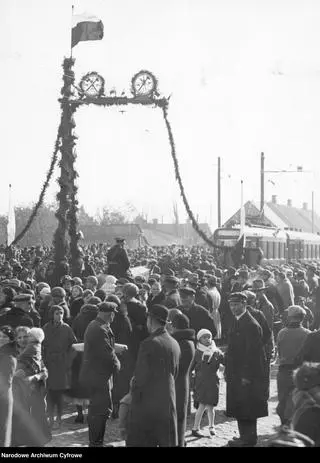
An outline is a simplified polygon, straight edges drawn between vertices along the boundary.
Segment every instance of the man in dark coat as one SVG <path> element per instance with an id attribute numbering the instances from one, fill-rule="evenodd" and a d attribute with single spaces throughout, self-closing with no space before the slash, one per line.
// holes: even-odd
<path id="1" fill-rule="evenodd" d="M 108 266 L 108 274 L 113 275 L 117 278 L 123 278 L 127 276 L 127 273 L 130 267 L 130 262 L 128 257 L 127 252 L 124 247 L 125 240 L 121 238 L 116 238 L 116 244 L 110 248 L 107 254 Z"/>
<path id="2" fill-rule="evenodd" d="M 230 308 L 234 316 L 234 323 L 229 333 L 226 357 L 226 381 L 227 385 L 226 408 L 226 413 L 228 417 L 233 417 L 237 419 L 240 439 L 229 442 L 229 446 L 254 447 L 257 442 L 257 418 L 268 415 L 268 403 L 269 377 L 265 350 L 263 344 L 263 339 L 262 328 L 246 309 L 247 296 L 241 292 L 231 293 L 229 297 Z"/>
<path id="3" fill-rule="evenodd" d="M 165 327 L 168 320 L 168 309 L 161 305 L 153 305 L 148 313 L 148 329 L 151 335 L 141 343 L 134 375 L 132 387 L 132 399 L 131 412 L 127 442 L 127 447 L 172 447 L 177 446 L 177 425 L 175 380 L 178 373 L 180 350 L 178 342 L 170 336 Z"/>
<path id="4" fill-rule="evenodd" d="M 90 401 L 88 409 L 89 447 L 102 447 L 107 420 L 110 416 L 112 411 L 111 388 L 111 377 L 115 372 L 120 370 L 120 363 L 115 353 L 114 346 L 114 336 L 110 328 L 110 324 L 113 321 L 117 307 L 115 303 L 109 302 L 101 302 L 98 306 L 99 311 L 96 319 L 90 322 L 84 336 L 84 357 L 80 375 L 80 380 L 89 391 L 89 397 Z"/>
<path id="5" fill-rule="evenodd" d="M 175 276 L 166 276 L 164 282 L 163 281 L 164 296 L 164 300 L 160 302 L 169 309 L 175 308 L 180 306 L 181 304 L 180 296 L 178 291 L 179 281 Z"/>
<path id="6" fill-rule="evenodd" d="M 177 421 L 178 439 L 178 447 L 185 447 L 185 436 L 187 417 L 187 410 L 189 397 L 190 377 L 190 368 L 194 358 L 195 352 L 195 330 L 189 329 L 190 323 L 188 317 L 185 315 L 177 313 L 172 320 L 172 336 L 179 344 L 181 352 L 178 375 L 175 382 L 176 394 Z"/>
<path id="7" fill-rule="evenodd" d="M 33 327 L 34 323 L 32 317 L 29 315 L 33 305 L 33 299 L 31 294 L 19 294 L 13 298 L 14 307 L 0 317 L 0 326 L 8 325 L 15 329 L 18 326 L 24 326 Z"/>
<path id="8" fill-rule="evenodd" d="M 128 317 L 131 323 L 132 331 L 131 336 L 131 341 L 130 348 L 132 357 L 135 364 L 138 354 L 140 343 L 148 336 L 147 323 L 147 308 L 142 302 L 138 300 L 139 288 L 135 284 L 131 283 L 126 283 L 123 287 L 123 296 L 121 301 L 122 305 L 127 306 L 122 310 L 125 310 Z"/>
<path id="9" fill-rule="evenodd" d="M 195 289 L 187 287 L 184 287 L 179 289 L 182 306 L 178 308 L 189 318 L 190 324 L 190 328 L 195 330 L 195 334 L 197 334 L 199 330 L 204 328 L 210 330 L 213 338 L 216 336 L 216 330 L 214 322 L 209 313 L 205 308 L 199 305 L 195 304 Z"/>
<path id="10" fill-rule="evenodd" d="M 313 362 L 320 363 L 320 330 L 309 333 L 302 346 L 300 353 L 298 354 L 297 361 L 299 364 L 305 362 Z"/>

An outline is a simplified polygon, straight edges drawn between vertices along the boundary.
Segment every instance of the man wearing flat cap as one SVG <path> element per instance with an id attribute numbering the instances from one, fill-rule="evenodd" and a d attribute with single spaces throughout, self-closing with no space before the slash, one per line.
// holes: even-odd
<path id="1" fill-rule="evenodd" d="M 153 305 L 148 313 L 147 325 L 150 335 L 141 343 L 132 384 L 132 399 L 131 412 L 127 442 L 127 447 L 177 447 L 177 422 L 176 403 L 175 382 L 178 372 L 180 353 L 180 348 L 178 342 L 170 336 L 165 327 L 168 320 L 169 309 L 162 305 Z"/>
<path id="2" fill-rule="evenodd" d="M 33 327 L 34 323 L 32 318 L 30 314 L 33 304 L 33 298 L 31 294 L 19 294 L 14 297 L 13 302 L 14 306 L 10 310 L 0 317 L 0 326 L 8 325 L 15 329 L 18 326 L 24 326 Z"/>
<path id="3" fill-rule="evenodd" d="M 237 420 L 240 438 L 229 441 L 228 446 L 247 447 L 254 447 L 257 443 L 257 419 L 268 415 L 269 374 L 263 340 L 262 328 L 246 309 L 247 297 L 243 292 L 230 293 L 229 303 L 234 319 L 228 338 L 228 344 L 226 356 L 226 381 L 227 385 L 226 406 L 226 413 L 228 417 L 233 417 Z"/>
<path id="4" fill-rule="evenodd" d="M 193 288 L 187 287 L 183 287 L 179 290 L 181 301 L 181 305 L 179 308 L 183 314 L 187 316 L 190 322 L 190 328 L 195 330 L 196 335 L 199 330 L 204 328 L 209 330 L 212 334 L 213 339 L 217 333 L 214 320 L 211 317 L 209 311 L 202 306 L 195 303 L 196 292 Z"/>
<path id="5" fill-rule="evenodd" d="M 117 278 L 123 278 L 127 277 L 129 268 L 130 268 L 130 263 L 126 249 L 124 247 L 126 241 L 122 238 L 116 238 L 116 244 L 109 249 L 107 253 L 108 267 L 108 274 L 116 277 Z"/>
<path id="6" fill-rule="evenodd" d="M 89 431 L 89 447 L 103 447 L 103 443 L 107 419 L 110 418 L 112 411 L 112 401 L 111 397 L 112 381 L 112 375 L 120 370 L 120 363 L 115 353 L 114 347 L 115 341 L 113 333 L 110 326 L 117 311 L 117 304 L 110 302 L 102 302 L 98 304 L 98 314 L 96 318 L 89 323 L 84 335 L 84 349 L 83 362 L 80 374 L 80 381 L 89 391 L 88 423 Z"/>

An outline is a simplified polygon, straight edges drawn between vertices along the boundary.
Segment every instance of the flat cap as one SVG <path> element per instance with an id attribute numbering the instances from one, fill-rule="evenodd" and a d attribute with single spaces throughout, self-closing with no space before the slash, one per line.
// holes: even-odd
<path id="1" fill-rule="evenodd" d="M 181 287 L 179 290 L 179 292 L 188 296 L 193 295 L 197 294 L 196 293 L 196 292 L 193 288 L 189 287 Z"/>
<path id="2" fill-rule="evenodd" d="M 174 284 L 178 284 L 179 283 L 179 279 L 177 277 L 169 275 L 167 275 L 164 280 L 166 282 Z"/>
<path id="3" fill-rule="evenodd" d="M 117 304 L 114 302 L 102 302 L 97 305 L 97 306 L 100 312 L 107 313 L 109 313 L 114 312 L 114 313 L 118 312 L 117 308 Z"/>
<path id="4" fill-rule="evenodd" d="M 15 302 L 28 302 L 32 301 L 33 297 L 31 294 L 18 294 L 20 295 L 16 295 L 13 300 Z"/>
<path id="5" fill-rule="evenodd" d="M 247 295 L 243 292 L 234 292 L 229 295 L 228 301 L 231 302 L 243 302 L 247 301 Z"/>

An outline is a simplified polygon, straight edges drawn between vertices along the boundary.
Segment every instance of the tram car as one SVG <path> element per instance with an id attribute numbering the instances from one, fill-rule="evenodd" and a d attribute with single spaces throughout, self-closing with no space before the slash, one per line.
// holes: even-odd
<path id="1" fill-rule="evenodd" d="M 263 263 L 268 264 L 280 265 L 288 262 L 295 262 L 310 263 L 314 261 L 320 260 L 320 235 L 290 230 L 282 230 L 270 227 L 245 226 L 244 230 L 245 240 L 245 249 L 247 250 L 260 248 L 263 254 Z M 231 248 L 235 246 L 240 236 L 240 226 L 235 226 L 228 228 L 220 228 L 216 229 L 213 235 L 213 240 L 215 244 L 227 248 Z M 248 262 L 248 265 L 255 264 L 252 262 Z"/>

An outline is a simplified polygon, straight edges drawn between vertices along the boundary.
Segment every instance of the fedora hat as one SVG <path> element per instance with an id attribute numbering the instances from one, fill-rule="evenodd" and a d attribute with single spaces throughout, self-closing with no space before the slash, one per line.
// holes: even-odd
<path id="1" fill-rule="evenodd" d="M 169 310 L 164 305 L 158 304 L 156 304 L 152 306 L 148 312 L 147 315 L 159 321 L 160 323 L 165 324 L 169 321 Z"/>

